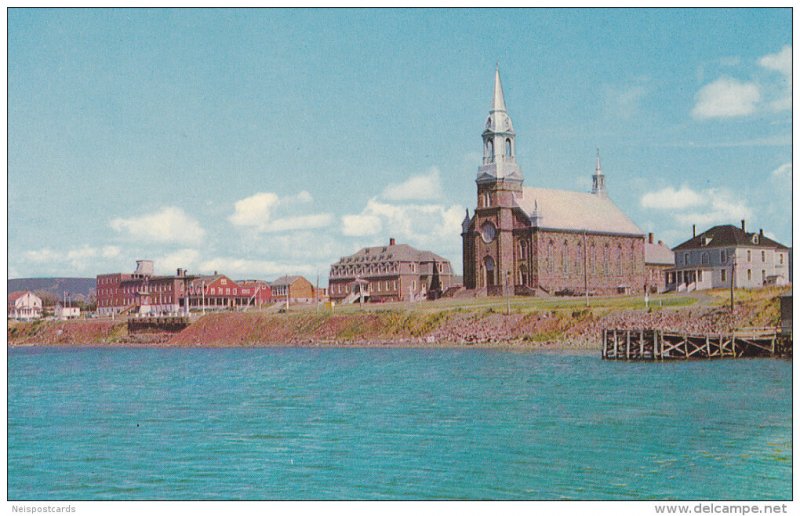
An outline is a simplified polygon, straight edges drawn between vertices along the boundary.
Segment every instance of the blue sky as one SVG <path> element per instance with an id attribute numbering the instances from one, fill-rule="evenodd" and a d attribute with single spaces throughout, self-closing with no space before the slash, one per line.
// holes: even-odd
<path id="1" fill-rule="evenodd" d="M 442 254 L 461 270 L 460 221 L 475 204 L 475 175 L 480 161 L 482 124 L 490 106 L 495 63 L 499 62 L 507 106 L 517 132 L 517 154 L 528 186 L 590 190 L 596 147 L 600 148 L 610 197 L 642 228 L 673 246 L 690 237 L 693 222 L 700 229 L 745 218 L 750 230 L 760 229 L 791 246 L 791 11 L 787 9 L 624 10 L 620 9 L 346 10 L 78 10 L 10 9 L 8 16 L 8 251 L 9 277 L 86 276 L 133 269 L 136 258 L 155 259 L 157 271 L 224 272 L 235 278 L 272 278 L 289 272 L 327 278 L 329 264 L 361 247 L 395 239 Z"/>

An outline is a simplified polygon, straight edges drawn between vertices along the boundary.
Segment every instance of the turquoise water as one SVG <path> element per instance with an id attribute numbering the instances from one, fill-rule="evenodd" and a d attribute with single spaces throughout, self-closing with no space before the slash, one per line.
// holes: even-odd
<path id="1" fill-rule="evenodd" d="M 577 499 L 791 499 L 791 362 L 775 360 L 730 360 L 677 363 L 625 363 L 601 361 L 596 354 L 517 353 L 484 350 L 354 349 L 70 349 L 20 348 L 8 350 L 8 499 Z"/>

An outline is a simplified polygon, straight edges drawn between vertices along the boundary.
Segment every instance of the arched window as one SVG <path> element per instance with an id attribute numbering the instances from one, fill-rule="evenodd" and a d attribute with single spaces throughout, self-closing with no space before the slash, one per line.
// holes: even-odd
<path id="1" fill-rule="evenodd" d="M 609 273 L 609 247 L 607 243 L 604 247 L 603 252 L 603 273 L 606 275 L 610 274 Z"/>
<path id="2" fill-rule="evenodd" d="M 519 258 L 523 260 L 526 259 L 527 255 L 527 244 L 525 240 L 520 240 L 519 245 Z"/>
<path id="3" fill-rule="evenodd" d="M 486 155 L 491 159 L 489 160 L 494 161 L 494 149 L 493 140 L 489 139 L 488 141 L 487 139 L 486 150 Z"/>
<path id="4" fill-rule="evenodd" d="M 584 259 L 583 254 L 583 248 L 581 243 L 578 243 L 576 253 L 575 265 L 575 269 L 577 272 L 581 272 L 583 268 L 583 263 Z"/>
<path id="5" fill-rule="evenodd" d="M 589 257 L 590 261 L 590 265 L 589 263 L 591 273 L 594 274 L 596 271 L 597 262 L 596 257 L 596 249 L 594 244 L 591 244 L 590 249 L 590 253 Z"/>
<path id="6" fill-rule="evenodd" d="M 618 245 L 616 258 L 618 269 L 618 274 L 621 275 L 623 274 L 623 257 L 622 246 Z"/>
<path id="7" fill-rule="evenodd" d="M 566 240 L 565 240 L 562 245 L 561 261 L 562 273 L 565 276 L 567 276 L 569 272 L 569 268 L 568 266 L 569 262 L 568 257 L 568 244 Z"/>
<path id="8" fill-rule="evenodd" d="M 549 240 L 547 245 L 546 262 L 546 270 L 551 273 L 553 270 L 553 254 L 554 244 L 552 240 Z"/>
<path id="9" fill-rule="evenodd" d="M 512 148 L 511 139 L 507 138 L 505 142 L 505 156 L 507 157 L 511 157 L 512 153 Z"/>

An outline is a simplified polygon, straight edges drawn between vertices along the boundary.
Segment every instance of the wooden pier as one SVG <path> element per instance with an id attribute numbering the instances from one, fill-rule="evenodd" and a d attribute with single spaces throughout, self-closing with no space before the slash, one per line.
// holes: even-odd
<path id="1" fill-rule="evenodd" d="M 152 330 L 165 332 L 178 332 L 188 327 L 191 321 L 189 316 L 155 316 L 151 317 L 138 317 L 129 319 L 127 323 L 128 331 L 132 333 L 136 332 Z"/>
<path id="2" fill-rule="evenodd" d="M 728 334 L 711 334 L 699 335 L 656 329 L 626 330 L 616 329 L 605 329 L 602 333 L 602 358 L 610 360 L 676 360 L 755 357 L 792 357 L 792 335 L 773 328 L 749 328 L 735 331 Z"/>

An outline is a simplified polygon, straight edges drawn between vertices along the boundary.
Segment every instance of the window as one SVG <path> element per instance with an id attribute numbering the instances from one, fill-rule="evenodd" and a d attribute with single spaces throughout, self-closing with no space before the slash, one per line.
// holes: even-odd
<path id="1" fill-rule="evenodd" d="M 747 279 L 748 281 L 752 281 L 752 271 L 748 269 L 747 272 Z"/>
<path id="2" fill-rule="evenodd" d="M 417 286 L 416 288 L 416 280 L 412 280 L 412 290 L 416 290 Z"/>
<path id="3" fill-rule="evenodd" d="M 726 262 L 726 251 L 724 250 L 720 250 L 720 262 L 721 264 L 725 264 Z"/>
<path id="4" fill-rule="evenodd" d="M 609 275 L 609 246 L 605 244 L 603 252 L 603 271 L 605 275 Z"/>
<path id="5" fill-rule="evenodd" d="M 548 241 L 546 256 L 546 268 L 547 272 L 552 272 L 553 266 L 553 250 L 554 244 L 552 240 Z"/>
<path id="6" fill-rule="evenodd" d="M 227 284 L 227 280 L 223 278 L 222 280 L 221 278 L 221 283 L 222 285 L 226 285 Z"/>
<path id="7" fill-rule="evenodd" d="M 720 272 L 720 278 L 721 282 L 725 283 L 726 281 L 726 272 L 728 272 L 724 269 L 723 268 Z"/>
<path id="8" fill-rule="evenodd" d="M 684 265 L 688 265 L 689 263 L 689 253 L 684 253 Z"/>
<path id="9" fill-rule="evenodd" d="M 512 153 L 511 152 L 512 147 L 510 138 L 507 138 L 505 142 L 506 143 L 505 156 L 507 157 L 511 157 Z"/>
<path id="10" fill-rule="evenodd" d="M 761 278 L 762 284 L 766 282 L 766 272 L 765 270 L 761 270 Z"/>
<path id="11" fill-rule="evenodd" d="M 561 263 L 563 276 L 567 276 L 569 272 L 568 263 L 568 244 L 566 240 L 562 243 Z"/>
<path id="12" fill-rule="evenodd" d="M 616 259 L 618 267 L 618 274 L 621 275 L 623 274 L 623 265 L 622 252 L 622 248 L 619 244 L 616 253 Z"/>
<path id="13" fill-rule="evenodd" d="M 210 290 L 210 294 L 214 295 L 215 293 L 215 288 L 212 287 Z"/>
<path id="14" fill-rule="evenodd" d="M 749 264 L 752 260 L 751 254 L 751 250 L 747 250 L 747 261 Z"/>
<path id="15" fill-rule="evenodd" d="M 581 245 L 580 242 L 577 246 L 575 261 L 575 270 L 578 272 L 582 271 L 583 267 L 583 260 L 584 260 L 582 243 Z"/>
<path id="16" fill-rule="evenodd" d="M 484 192 L 481 196 L 482 202 L 482 206 L 485 207 L 490 207 L 491 205 L 491 198 L 489 193 L 488 192 Z"/>
<path id="17" fill-rule="evenodd" d="M 520 240 L 519 245 L 520 260 L 521 259 L 525 259 L 527 256 L 527 244 L 525 240 Z"/>
<path id="18" fill-rule="evenodd" d="M 703 252 L 701 256 L 701 264 L 706 265 L 708 265 L 710 261 L 709 253 L 707 252 Z"/>
<path id="19" fill-rule="evenodd" d="M 781 253 L 779 253 L 779 264 L 782 265 L 784 264 L 784 255 Z"/>

